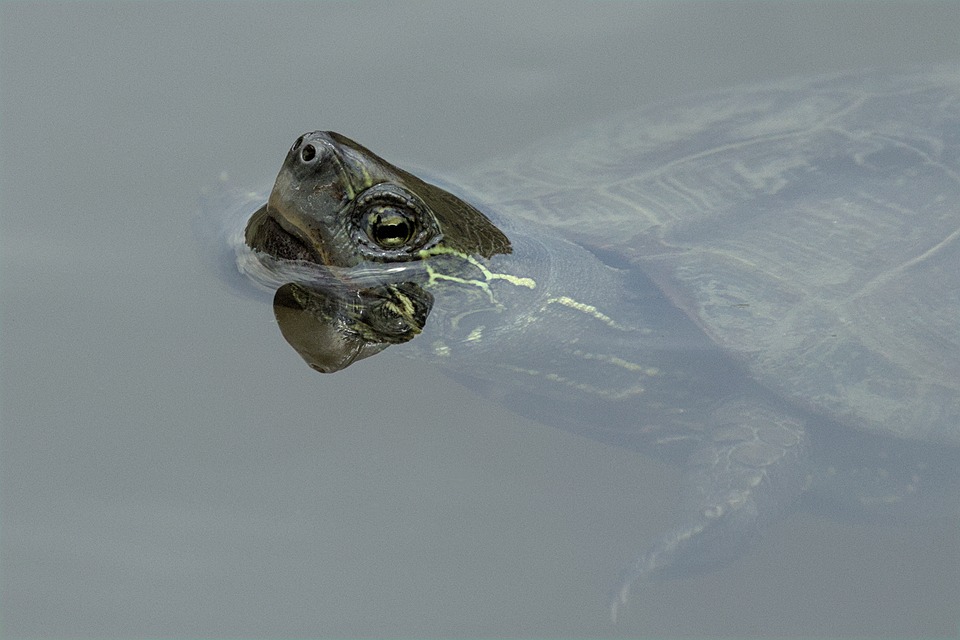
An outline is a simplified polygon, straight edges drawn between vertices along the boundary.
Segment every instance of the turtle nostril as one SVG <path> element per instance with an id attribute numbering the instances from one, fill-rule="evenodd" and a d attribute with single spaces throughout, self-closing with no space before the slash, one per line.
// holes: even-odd
<path id="1" fill-rule="evenodd" d="M 308 144 L 302 149 L 300 154 L 303 161 L 308 163 L 316 157 L 316 149 L 314 145 Z"/>
<path id="2" fill-rule="evenodd" d="M 293 145 L 291 150 L 294 151 L 298 150 L 300 146 L 303 142 L 304 141 L 304 137 L 302 134 L 301 136 L 297 138 Z"/>

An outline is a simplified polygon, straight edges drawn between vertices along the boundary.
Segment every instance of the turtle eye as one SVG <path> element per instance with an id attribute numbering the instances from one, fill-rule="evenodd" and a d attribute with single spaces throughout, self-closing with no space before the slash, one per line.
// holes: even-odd
<path id="1" fill-rule="evenodd" d="M 395 184 L 382 183 L 372 186 L 360 194 L 355 201 L 352 228 L 353 237 L 367 258 L 381 260 L 407 260 L 415 258 L 418 251 L 439 240 L 439 232 L 432 214 L 423 202 L 411 192 Z"/>
<path id="2" fill-rule="evenodd" d="M 366 234 L 376 244 L 384 249 L 395 249 L 405 245 L 413 238 L 415 225 L 405 212 L 389 207 L 385 207 L 368 215 Z"/>

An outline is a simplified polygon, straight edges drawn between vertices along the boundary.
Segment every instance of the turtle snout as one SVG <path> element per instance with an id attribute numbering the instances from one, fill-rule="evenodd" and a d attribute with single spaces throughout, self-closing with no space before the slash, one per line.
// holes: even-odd
<path id="1" fill-rule="evenodd" d="M 288 156 L 289 160 L 296 162 L 302 165 L 314 165 L 321 161 L 324 156 L 335 153 L 335 145 L 329 133 L 324 131 L 312 131 L 299 136 L 292 146 Z"/>

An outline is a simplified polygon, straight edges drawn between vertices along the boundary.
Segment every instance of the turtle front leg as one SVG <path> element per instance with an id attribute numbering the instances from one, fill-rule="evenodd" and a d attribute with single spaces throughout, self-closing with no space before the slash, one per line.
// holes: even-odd
<path id="1" fill-rule="evenodd" d="M 760 402 L 738 399 L 723 404 L 713 412 L 707 433 L 709 437 L 690 457 L 685 470 L 683 484 L 683 508 L 687 514 L 685 523 L 669 532 L 648 552 L 640 556 L 624 572 L 610 603 L 611 619 L 616 622 L 619 608 L 627 602 L 632 585 L 638 581 L 662 578 L 674 573 L 702 570 L 737 556 L 756 540 L 764 527 L 778 516 L 800 496 L 807 482 L 806 460 L 807 436 L 801 420 Z"/>

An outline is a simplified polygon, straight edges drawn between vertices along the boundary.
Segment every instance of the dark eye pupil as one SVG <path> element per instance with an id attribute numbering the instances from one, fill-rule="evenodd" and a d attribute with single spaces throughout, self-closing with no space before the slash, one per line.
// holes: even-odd
<path id="1" fill-rule="evenodd" d="M 395 247 L 406 243 L 410 238 L 412 234 L 411 226 L 409 221 L 402 217 L 397 216 L 395 217 L 386 217 L 382 218 L 373 225 L 373 238 L 376 243 L 385 247 Z"/>

